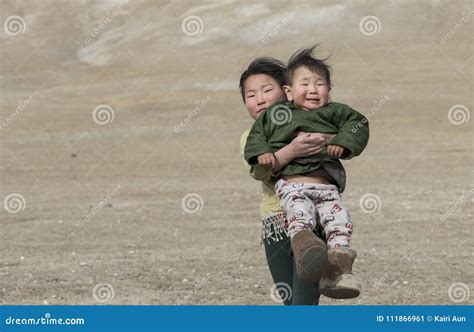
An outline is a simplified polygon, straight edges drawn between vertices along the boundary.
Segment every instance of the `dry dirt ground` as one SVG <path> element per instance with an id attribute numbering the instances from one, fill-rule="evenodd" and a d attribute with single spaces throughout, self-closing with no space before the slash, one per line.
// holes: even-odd
<path id="1" fill-rule="evenodd" d="M 363 283 L 364 294 L 357 300 L 337 302 L 323 297 L 323 304 L 449 304 L 474 302 L 472 219 L 473 185 L 473 10 L 471 1 L 324 1 L 312 2 L 264 1 L 256 4 L 233 1 L 117 1 L 8 0 L 1 2 L 0 65 L 1 70 L 0 155 L 1 186 L 0 295 L 3 304 L 276 304 L 271 294 L 272 282 L 259 240 L 259 184 L 246 175 L 239 152 L 239 135 L 252 124 L 237 90 L 240 73 L 256 56 L 269 55 L 285 60 L 296 50 L 320 42 L 319 55 L 330 56 L 334 80 L 332 99 L 352 106 L 370 118 L 371 140 L 361 157 L 345 162 L 349 182 L 344 196 L 355 222 L 353 245 L 360 255 L 354 266 Z"/>

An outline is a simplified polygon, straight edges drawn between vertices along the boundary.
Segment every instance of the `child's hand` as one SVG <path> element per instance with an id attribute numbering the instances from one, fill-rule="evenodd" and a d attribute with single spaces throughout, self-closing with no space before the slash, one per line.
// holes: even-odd
<path id="1" fill-rule="evenodd" d="M 344 153 L 346 150 L 343 146 L 337 145 L 328 145 L 327 150 L 329 157 L 334 158 L 341 158 Z"/>
<path id="2" fill-rule="evenodd" d="M 277 161 L 275 155 L 272 153 L 264 153 L 266 154 L 259 155 L 258 158 L 258 163 L 264 167 L 270 169 L 271 169 L 276 165 Z"/>

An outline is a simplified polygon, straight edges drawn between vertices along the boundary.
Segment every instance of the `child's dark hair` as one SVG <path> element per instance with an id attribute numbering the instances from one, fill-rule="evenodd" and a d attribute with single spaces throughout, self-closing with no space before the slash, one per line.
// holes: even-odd
<path id="1" fill-rule="evenodd" d="M 318 45 L 314 45 L 313 47 L 305 49 L 301 49 L 294 53 L 290 58 L 288 62 L 286 74 L 286 78 L 287 84 L 291 85 L 293 76 L 295 71 L 302 66 L 307 67 L 311 71 L 320 75 L 325 78 L 329 88 L 331 88 L 330 67 L 326 59 L 317 59 L 314 55 L 314 51 L 317 46 Z"/>
<path id="2" fill-rule="evenodd" d="M 286 82 L 286 68 L 282 61 L 269 57 L 261 57 L 252 61 L 247 69 L 241 74 L 239 86 L 242 97 L 245 103 L 245 99 L 244 86 L 245 82 L 250 76 L 258 74 L 265 74 L 270 76 L 275 79 L 282 89 Z"/>

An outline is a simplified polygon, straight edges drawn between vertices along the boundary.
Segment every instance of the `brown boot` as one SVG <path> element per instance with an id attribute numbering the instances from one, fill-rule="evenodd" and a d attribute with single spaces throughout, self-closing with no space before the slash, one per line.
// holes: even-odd
<path id="1" fill-rule="evenodd" d="M 298 277 L 303 281 L 318 282 L 323 275 L 325 274 L 328 267 L 328 256 L 326 243 L 320 239 L 311 231 L 306 229 L 298 232 L 294 235 L 291 241 L 291 245 L 293 252 L 296 264 Z"/>
<path id="2" fill-rule="evenodd" d="M 360 295 L 361 287 L 359 282 L 352 272 L 352 266 L 357 255 L 356 251 L 346 248 L 335 248 L 333 249 L 329 249 L 328 253 L 329 259 L 329 267 L 326 275 L 321 278 L 319 285 L 319 289 L 321 294 L 334 299 L 346 299 L 355 298 Z"/>

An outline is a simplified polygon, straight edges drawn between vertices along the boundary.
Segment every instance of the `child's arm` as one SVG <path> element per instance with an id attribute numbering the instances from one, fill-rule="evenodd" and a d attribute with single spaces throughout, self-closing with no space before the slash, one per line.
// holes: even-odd
<path id="1" fill-rule="evenodd" d="M 367 118 L 360 113 L 354 110 L 348 106 L 343 104 L 336 104 L 336 108 L 332 114 L 331 122 L 338 128 L 338 134 L 328 143 L 328 153 L 329 157 L 348 159 L 358 155 L 362 152 L 368 143 L 369 135 L 369 127 Z"/>
<path id="2" fill-rule="evenodd" d="M 244 152 L 246 143 L 249 133 L 249 131 L 245 131 L 241 137 L 240 142 L 240 153 L 244 163 L 246 169 L 250 176 L 256 180 L 262 181 L 270 179 L 272 175 L 271 171 L 267 169 L 266 169 L 260 165 L 250 166 L 247 162 L 244 157 Z"/>
<path id="3" fill-rule="evenodd" d="M 244 153 L 244 157 L 247 162 L 250 166 L 254 166 L 259 164 L 258 156 L 268 153 L 273 154 L 273 149 L 269 146 L 265 128 L 266 112 L 258 117 L 254 123 L 249 133 L 245 146 Z M 270 123 L 266 125 L 270 125 Z"/>

